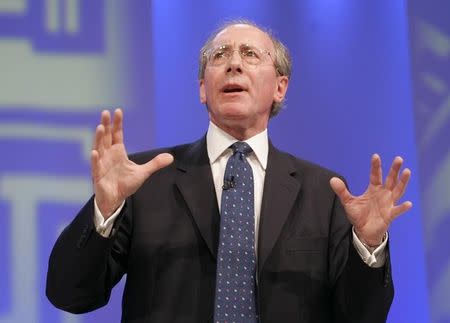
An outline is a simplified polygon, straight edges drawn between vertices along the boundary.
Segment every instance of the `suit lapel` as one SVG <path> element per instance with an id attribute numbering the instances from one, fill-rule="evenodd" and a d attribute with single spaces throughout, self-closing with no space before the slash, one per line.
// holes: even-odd
<path id="1" fill-rule="evenodd" d="M 179 172 L 176 184 L 184 199 L 196 224 L 201 235 L 214 258 L 217 258 L 217 252 L 219 231 L 220 219 L 217 201 L 209 159 L 207 154 L 205 137 L 192 145 L 177 161 L 177 168 Z"/>
<path id="2" fill-rule="evenodd" d="M 280 152 L 269 142 L 269 150 L 268 163 L 266 171 L 263 196 L 261 208 L 259 232 L 258 245 L 258 271 L 260 273 L 281 232 L 283 226 L 298 195 L 301 185 L 299 178 L 294 178 L 294 174 L 298 172 L 287 155 Z"/>

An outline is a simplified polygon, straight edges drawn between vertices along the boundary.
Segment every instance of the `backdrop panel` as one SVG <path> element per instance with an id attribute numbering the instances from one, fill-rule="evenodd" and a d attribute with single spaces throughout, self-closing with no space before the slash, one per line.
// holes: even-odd
<path id="1" fill-rule="evenodd" d="M 92 192 L 89 167 L 89 156 L 93 133 L 101 110 L 121 106 L 125 111 L 125 140 L 129 152 L 182 143 L 197 139 L 205 133 L 208 121 L 206 109 L 199 102 L 197 73 L 198 51 L 210 32 L 226 19 L 247 18 L 272 29 L 290 48 L 294 63 L 286 107 L 270 124 L 269 135 L 279 148 L 338 171 L 346 177 L 354 193 L 361 193 L 367 184 L 371 154 L 377 152 L 383 157 L 385 171 L 395 155 L 402 155 L 414 174 L 405 198 L 413 201 L 414 209 L 395 222 L 390 232 L 393 272 L 396 294 L 388 322 L 428 322 L 428 311 L 420 191 L 431 199 L 422 198 L 425 217 L 430 287 L 448 281 L 448 254 L 443 261 L 429 246 L 445 245 L 447 235 L 448 209 L 442 209 L 443 215 L 427 211 L 437 198 L 449 200 L 443 175 L 448 174 L 448 147 L 444 130 L 432 136 L 425 152 L 420 145 L 426 129 L 437 123 L 434 109 L 428 111 L 425 123 L 419 123 L 419 109 L 412 110 L 408 16 L 405 1 L 360 2 L 292 1 L 163 1 L 4 0 L 0 3 L 0 177 L 0 323 L 46 322 L 65 323 L 119 322 L 123 282 L 116 288 L 108 305 L 96 312 L 75 316 L 54 309 L 45 297 L 45 276 L 50 250 L 60 231 L 73 217 Z M 439 50 L 428 60 L 426 86 L 442 92 L 434 93 L 426 103 L 431 107 L 443 106 L 448 94 L 448 58 L 447 43 L 431 31 Z M 444 323 L 449 311 L 439 304 L 432 316 Z M 431 290 L 433 304 L 437 304 L 448 292 Z M 432 26 L 434 16 L 444 12 L 438 8 L 422 20 Z M 420 164 L 416 159 L 415 121 L 417 123 Z M 413 51 L 414 62 L 425 54 Z M 440 35 L 450 30 L 439 25 Z M 448 129 L 448 117 L 442 117 L 447 121 L 440 129 Z M 435 241 L 431 238 L 438 234 L 444 238 Z M 422 185 L 419 191 L 419 164 Z M 439 188 L 435 196 L 431 187 Z"/>

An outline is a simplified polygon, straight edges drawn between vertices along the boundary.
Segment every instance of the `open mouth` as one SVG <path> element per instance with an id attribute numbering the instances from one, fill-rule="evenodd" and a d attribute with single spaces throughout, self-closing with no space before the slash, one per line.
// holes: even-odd
<path id="1" fill-rule="evenodd" d="M 227 85 L 221 90 L 225 93 L 237 93 L 245 91 L 245 88 L 239 85 L 235 85 L 231 84 L 232 85 Z"/>

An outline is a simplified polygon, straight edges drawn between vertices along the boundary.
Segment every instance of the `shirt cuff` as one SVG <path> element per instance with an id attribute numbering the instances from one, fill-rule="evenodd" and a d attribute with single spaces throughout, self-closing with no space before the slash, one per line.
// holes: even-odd
<path id="1" fill-rule="evenodd" d="M 110 237 L 111 233 L 115 220 L 120 213 L 123 208 L 125 201 L 123 201 L 121 205 L 119 207 L 110 217 L 105 220 L 101 212 L 98 207 L 98 206 L 96 201 L 94 197 L 94 224 L 97 232 L 102 236 L 106 238 Z"/>
<path id="2" fill-rule="evenodd" d="M 386 237 L 382 243 L 377 248 L 372 251 L 367 249 L 362 243 L 357 236 L 353 228 L 352 227 L 353 240 L 353 244 L 363 261 L 370 267 L 375 268 L 379 268 L 384 266 L 386 259 L 386 248 L 388 239 L 388 235 L 386 232 Z"/>

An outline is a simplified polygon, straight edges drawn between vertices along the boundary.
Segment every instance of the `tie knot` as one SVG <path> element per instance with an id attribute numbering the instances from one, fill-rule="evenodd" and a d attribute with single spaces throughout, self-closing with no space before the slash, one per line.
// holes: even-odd
<path id="1" fill-rule="evenodd" d="M 252 152 L 252 148 L 246 143 L 241 141 L 238 141 L 231 145 L 231 147 L 233 151 L 233 153 L 239 152 L 240 154 L 247 155 L 251 152 Z"/>

